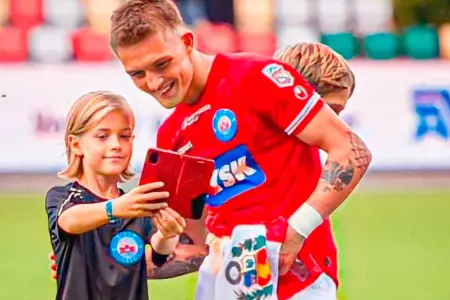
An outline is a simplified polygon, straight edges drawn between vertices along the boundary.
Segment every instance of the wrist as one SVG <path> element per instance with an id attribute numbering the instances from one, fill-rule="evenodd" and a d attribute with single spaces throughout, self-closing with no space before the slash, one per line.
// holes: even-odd
<path id="1" fill-rule="evenodd" d="M 319 226 L 323 223 L 323 219 L 321 215 L 310 205 L 305 203 L 296 211 L 295 211 L 288 221 L 289 226 L 293 228 L 304 240 Z"/>
<path id="2" fill-rule="evenodd" d="M 113 199 L 109 199 L 111 200 L 107 200 L 105 204 L 105 210 L 108 218 L 108 222 L 111 223 L 116 223 L 118 220 L 119 219 L 115 216 L 117 215 L 115 209 L 115 208 L 113 205 Z"/>
<path id="3" fill-rule="evenodd" d="M 174 250 L 179 240 L 179 235 L 177 235 L 170 237 L 165 237 L 159 230 L 154 234 L 153 234 L 151 238 L 150 243 L 151 246 L 154 251 L 160 254 L 167 255 L 171 254 Z"/>

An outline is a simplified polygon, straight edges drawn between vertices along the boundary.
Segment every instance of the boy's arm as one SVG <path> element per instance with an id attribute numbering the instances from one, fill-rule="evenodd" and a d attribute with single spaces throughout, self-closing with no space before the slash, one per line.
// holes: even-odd
<path id="1" fill-rule="evenodd" d="M 54 252 L 57 252 L 61 242 L 66 239 L 69 233 L 59 226 L 59 222 L 60 216 L 62 212 L 79 204 L 82 203 L 81 198 L 81 193 L 79 190 L 66 186 L 62 186 L 60 187 L 54 187 L 50 189 L 47 193 L 45 202 L 48 219 L 48 223 L 51 240 Z"/>
<path id="2" fill-rule="evenodd" d="M 77 235 L 93 230 L 104 225 L 108 223 L 109 219 L 105 209 L 105 203 L 99 202 L 101 203 L 96 203 L 82 204 L 76 205 L 67 209 L 62 206 L 59 213 L 58 226 L 65 232 L 70 234 Z"/>

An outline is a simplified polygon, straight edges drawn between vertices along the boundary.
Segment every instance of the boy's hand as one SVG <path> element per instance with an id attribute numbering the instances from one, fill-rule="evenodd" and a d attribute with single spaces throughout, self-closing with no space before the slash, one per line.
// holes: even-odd
<path id="1" fill-rule="evenodd" d="M 170 238 L 181 234 L 186 226 L 186 222 L 184 218 L 171 208 L 167 207 L 167 208 L 162 209 L 155 213 L 154 217 L 152 219 L 158 230 L 165 239 Z"/>
<path id="2" fill-rule="evenodd" d="M 161 182 L 155 182 L 136 187 L 127 193 L 112 201 L 112 208 L 114 217 L 121 218 L 152 217 L 155 215 L 156 211 L 167 207 L 165 200 L 169 195 L 169 193 L 165 191 L 156 191 L 165 185 Z"/>

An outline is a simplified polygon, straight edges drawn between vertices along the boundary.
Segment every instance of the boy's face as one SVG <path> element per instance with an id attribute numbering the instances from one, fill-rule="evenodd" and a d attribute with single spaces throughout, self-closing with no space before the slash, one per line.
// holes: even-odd
<path id="1" fill-rule="evenodd" d="M 167 30 L 154 33 L 135 45 L 124 47 L 117 47 L 118 56 L 122 63 L 126 71 L 131 77 L 135 85 L 143 91 L 151 95 L 165 108 L 172 108 L 176 106 L 185 99 L 191 85 L 194 71 L 190 55 L 192 51 L 191 39 L 181 36 L 176 30 Z"/>
<path id="2" fill-rule="evenodd" d="M 88 169 L 95 174 L 114 177 L 119 176 L 129 166 L 133 148 L 133 133 L 129 118 L 126 114 L 119 110 L 115 110 L 110 112 L 92 129 L 82 135 L 77 140 L 76 148 L 74 152 L 82 155 L 84 172 L 88 172 Z"/>

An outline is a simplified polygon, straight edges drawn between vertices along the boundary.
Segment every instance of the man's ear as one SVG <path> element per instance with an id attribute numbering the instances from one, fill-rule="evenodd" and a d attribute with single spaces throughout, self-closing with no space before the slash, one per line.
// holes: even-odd
<path id="1" fill-rule="evenodd" d="M 182 40 L 189 54 L 191 53 L 194 47 L 194 37 L 193 33 L 189 32 L 185 32 L 181 37 Z"/>

